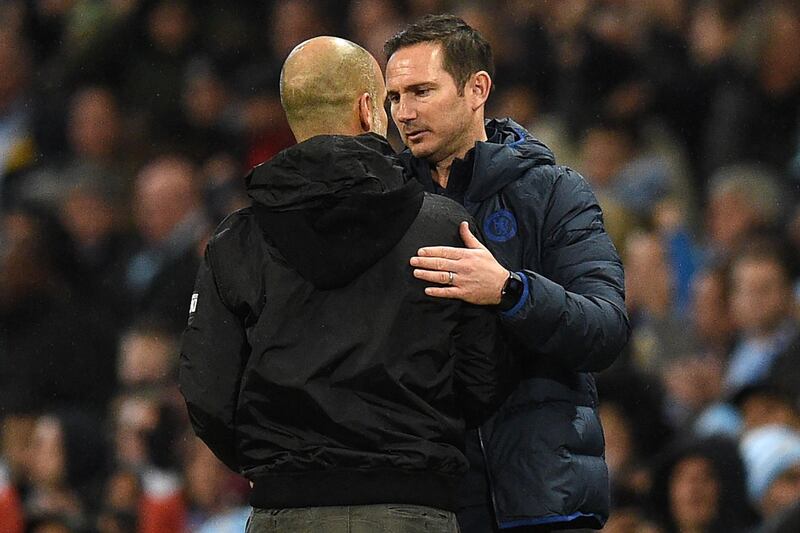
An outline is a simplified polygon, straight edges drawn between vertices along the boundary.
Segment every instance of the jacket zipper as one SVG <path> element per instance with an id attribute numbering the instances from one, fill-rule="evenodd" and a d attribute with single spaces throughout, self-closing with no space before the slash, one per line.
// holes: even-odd
<path id="1" fill-rule="evenodd" d="M 483 434 L 480 426 L 477 430 L 479 444 L 484 462 L 487 483 L 491 499 L 492 508 L 495 525 L 499 528 L 500 526 L 498 518 L 498 510 L 496 500 L 488 458 L 485 445 L 484 446 Z"/>

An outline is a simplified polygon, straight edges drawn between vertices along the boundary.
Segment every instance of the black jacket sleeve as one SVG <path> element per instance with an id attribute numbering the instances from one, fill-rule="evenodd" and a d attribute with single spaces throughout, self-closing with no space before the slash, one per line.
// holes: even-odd
<path id="1" fill-rule="evenodd" d="M 180 355 L 179 386 L 186 402 L 192 425 L 195 432 L 218 458 L 233 470 L 239 472 L 235 440 L 235 414 L 241 377 L 250 351 L 242 319 L 224 302 L 212 267 L 213 259 L 213 248 L 209 245 L 198 273 L 188 324 L 182 336 Z"/>
<path id="2" fill-rule="evenodd" d="M 604 228 L 601 210 L 587 183 L 580 175 L 566 168 L 554 167 L 558 171 L 543 220 L 541 247 L 526 246 L 524 259 L 525 291 L 518 305 L 503 314 L 503 322 L 508 331 L 541 356 L 552 356 L 558 366 L 575 371 L 600 371 L 611 364 L 627 342 L 630 329 L 624 303 L 624 279 L 621 261 Z M 540 264 L 538 271 L 534 271 L 527 265 Z"/>

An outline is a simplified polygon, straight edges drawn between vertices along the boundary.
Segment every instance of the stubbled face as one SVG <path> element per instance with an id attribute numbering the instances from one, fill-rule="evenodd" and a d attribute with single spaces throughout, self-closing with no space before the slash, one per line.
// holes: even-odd
<path id="1" fill-rule="evenodd" d="M 462 155 L 471 148 L 475 140 L 471 137 L 472 125 L 475 115 L 468 92 L 460 95 L 454 78 L 443 69 L 441 44 L 436 43 L 422 43 L 399 49 L 391 56 L 387 64 L 387 81 L 386 85 L 391 114 L 403 141 L 415 157 L 427 160 L 431 163 L 437 163 L 450 157 Z"/>

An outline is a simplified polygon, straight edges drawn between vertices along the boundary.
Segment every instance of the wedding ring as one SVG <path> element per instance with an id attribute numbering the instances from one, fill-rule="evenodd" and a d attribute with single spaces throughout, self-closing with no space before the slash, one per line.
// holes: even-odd
<path id="1" fill-rule="evenodd" d="M 453 285 L 454 281 L 455 273 L 451 271 L 449 271 L 448 274 L 449 276 L 447 285 Z"/>

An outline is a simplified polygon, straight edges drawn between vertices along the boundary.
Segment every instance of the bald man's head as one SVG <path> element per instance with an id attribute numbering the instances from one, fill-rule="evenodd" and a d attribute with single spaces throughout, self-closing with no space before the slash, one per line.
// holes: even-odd
<path id="1" fill-rule="evenodd" d="M 289 54 L 283 66 L 280 83 L 281 101 L 291 128 L 299 142 L 316 135 L 327 134 L 357 135 L 369 131 L 386 136 L 387 119 L 383 105 L 385 97 L 385 86 L 379 65 L 371 54 L 356 44 L 340 38 L 323 36 L 311 39 L 300 44 Z"/>

